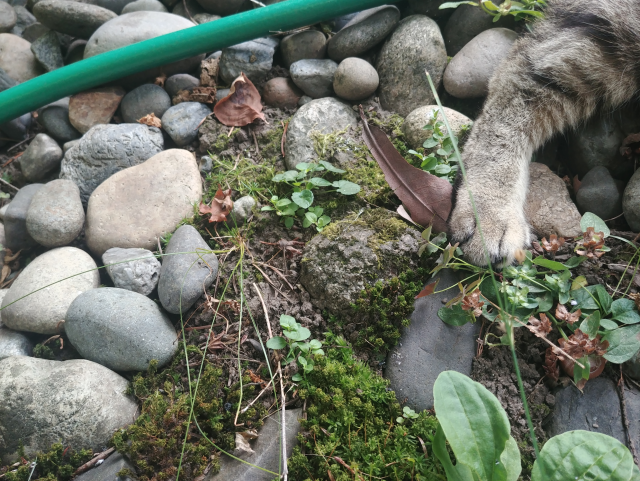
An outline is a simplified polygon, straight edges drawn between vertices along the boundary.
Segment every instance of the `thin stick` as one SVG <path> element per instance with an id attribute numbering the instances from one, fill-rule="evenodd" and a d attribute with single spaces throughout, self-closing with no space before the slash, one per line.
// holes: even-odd
<path id="1" fill-rule="evenodd" d="M 14 150 L 25 143 L 33 139 L 35 136 L 34 137 L 30 137 L 21 141 L 7 149 L 7 153 L 12 151 L 13 150 Z M 8 140 L 7 138 L 6 140 Z"/>
<path id="2" fill-rule="evenodd" d="M 265 316 L 268 331 L 269 339 L 273 337 L 273 336 L 269 319 L 267 308 L 260 290 L 256 284 L 257 283 L 252 284 L 257 293 L 262 305 Z"/>
<path id="3" fill-rule="evenodd" d="M 255 262 L 254 260 L 253 264 L 259 264 L 268 267 L 272 270 L 280 277 L 285 281 L 292 291 L 294 290 L 293 286 L 292 286 L 283 274 L 276 268 L 268 264 L 260 262 Z"/>
<path id="4" fill-rule="evenodd" d="M 161 238 L 157 237 L 157 241 L 158 249 L 161 255 L 163 255 L 163 251 L 161 246 L 160 239 Z"/>
<path id="5" fill-rule="evenodd" d="M 97 462 L 105 459 L 111 455 L 116 449 L 112 447 L 103 452 L 96 456 L 86 463 L 81 466 L 74 472 L 74 476 L 78 476 L 78 475 L 83 473 L 94 467 Z"/>
<path id="6" fill-rule="evenodd" d="M 8 182 L 1 178 L 0 179 L 0 183 L 1 183 L 17 191 L 21 190 L 20 189 L 14 186 Z"/>
<path id="7" fill-rule="evenodd" d="M 265 272 L 260 269 L 257 265 L 253 264 L 256 269 L 260 271 L 263 275 L 265 279 L 272 287 L 290 302 L 293 303 L 293 301 L 281 291 L 275 285 L 269 278 Z"/>
<path id="8" fill-rule="evenodd" d="M 257 396 L 254 400 L 249 403 L 246 407 L 241 410 L 241 413 L 245 413 L 268 389 L 272 387 L 272 385 L 271 384 L 267 384 L 267 385 Z"/>

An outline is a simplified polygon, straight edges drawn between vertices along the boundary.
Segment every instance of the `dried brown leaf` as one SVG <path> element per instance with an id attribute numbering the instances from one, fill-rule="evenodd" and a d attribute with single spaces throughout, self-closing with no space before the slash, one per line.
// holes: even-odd
<path id="1" fill-rule="evenodd" d="M 427 285 L 415 298 L 416 299 L 428 296 L 433 294 L 438 283 L 439 283 L 439 279 L 438 279 L 433 282 Z"/>
<path id="2" fill-rule="evenodd" d="M 578 255 L 585 256 L 592 259 L 601 257 L 606 252 L 600 250 L 604 245 L 604 232 L 595 232 L 593 227 L 588 227 L 586 232 L 583 235 L 583 239 L 578 241 L 575 251 Z"/>
<path id="3" fill-rule="evenodd" d="M 180 90 L 172 99 L 172 105 L 176 105 L 183 102 L 187 102 L 191 101 L 191 92 L 188 90 Z"/>
<path id="4" fill-rule="evenodd" d="M 218 78 L 220 58 L 213 58 L 209 59 L 206 59 L 201 62 L 200 85 L 203 87 L 216 87 Z"/>
<path id="5" fill-rule="evenodd" d="M 154 113 L 150 113 L 137 121 L 139 123 L 153 127 L 161 128 L 162 126 L 161 119 L 157 118 Z"/>
<path id="6" fill-rule="evenodd" d="M 167 76 L 166 74 L 162 74 L 156 78 L 154 82 L 154 84 L 164 88 L 165 82 L 167 78 Z"/>
<path id="7" fill-rule="evenodd" d="M 365 143 L 380 166 L 389 185 L 408 210 L 412 219 L 417 223 L 425 227 L 432 225 L 436 231 L 447 231 L 446 221 L 451 210 L 452 185 L 446 180 L 428 173 L 409 164 L 398 152 L 382 130 L 375 126 L 369 125 L 361 107 L 360 112 L 363 123 L 363 136 Z"/>
<path id="8" fill-rule="evenodd" d="M 534 317 L 530 317 L 527 327 L 534 335 L 541 338 L 545 338 L 551 332 L 552 328 L 551 323 L 548 318 L 544 313 L 539 313 L 540 319 Z"/>
<path id="9" fill-rule="evenodd" d="M 556 318 L 559 320 L 565 321 L 571 324 L 575 323 L 579 320 L 582 313 L 580 309 L 573 313 L 569 312 L 569 311 L 563 304 L 558 304 L 556 310 Z"/>
<path id="10" fill-rule="evenodd" d="M 469 295 L 464 296 L 462 299 L 461 306 L 464 311 L 471 311 L 476 318 L 482 315 L 482 307 L 484 306 L 484 302 L 480 300 L 480 290 L 476 290 Z"/>
<path id="11" fill-rule="evenodd" d="M 547 377 L 554 381 L 558 381 L 560 375 L 560 371 L 558 361 L 558 357 L 554 351 L 554 347 L 550 347 L 546 349 L 545 360 L 543 367 Z"/>
<path id="12" fill-rule="evenodd" d="M 558 343 L 563 350 L 568 354 L 574 358 L 577 359 L 593 354 L 599 356 L 603 356 L 607 351 L 609 345 L 608 341 L 601 342 L 601 336 L 599 335 L 590 340 L 588 335 L 577 329 L 573 334 L 569 336 L 567 340 L 561 337 L 558 341 Z M 565 359 L 561 352 L 557 357 L 561 360 Z"/>
<path id="13" fill-rule="evenodd" d="M 190 93 L 189 97 L 189 101 L 202 103 L 209 104 L 213 104 L 217 101 L 215 99 L 217 90 L 215 86 L 210 87 L 194 87 Z"/>
<path id="14" fill-rule="evenodd" d="M 219 121 L 225 125 L 235 127 L 239 127 L 247 125 L 259 118 L 265 120 L 262 108 L 261 98 L 259 93 L 251 81 L 247 78 L 245 74 L 241 72 L 241 76 L 234 81 L 231 87 L 229 95 L 221 100 L 215 105 L 214 110 L 215 114 Z"/>
<path id="15" fill-rule="evenodd" d="M 551 234 L 548 242 L 545 236 L 541 241 L 541 245 L 544 250 L 551 253 L 555 253 L 565 244 L 565 240 L 563 237 L 559 237 L 555 234 Z"/>
<path id="16" fill-rule="evenodd" d="M 209 206 L 201 202 L 199 209 L 199 213 L 203 215 L 208 214 L 210 215 L 209 222 L 223 222 L 227 220 L 227 216 L 233 210 L 233 202 L 231 198 L 231 189 L 226 190 L 224 191 L 219 187 Z"/>

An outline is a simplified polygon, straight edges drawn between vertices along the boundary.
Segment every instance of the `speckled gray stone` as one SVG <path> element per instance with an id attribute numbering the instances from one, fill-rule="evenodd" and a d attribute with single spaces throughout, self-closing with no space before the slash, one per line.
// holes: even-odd
<path id="1" fill-rule="evenodd" d="M 169 312 L 175 314 L 184 313 L 194 305 L 216 278 L 218 270 L 218 261 L 215 253 L 206 253 L 210 248 L 195 228 L 189 225 L 183 225 L 173 234 L 166 249 L 167 254 L 182 252 L 195 252 L 191 254 L 171 255 L 164 257 L 158 287 L 159 298 L 164 308 Z M 202 250 L 201 254 L 195 253 Z"/>
<path id="2" fill-rule="evenodd" d="M 34 41 L 31 45 L 31 49 L 37 60 L 46 71 L 52 71 L 64 66 L 63 58 L 59 41 L 58 36 L 55 32 L 49 31 Z"/>
<path id="3" fill-rule="evenodd" d="M 24 334 L 6 328 L 0 327 L 0 360 L 4 359 L 11 356 L 32 356 L 33 344 Z"/>
<path id="4" fill-rule="evenodd" d="M 80 138 L 81 134 L 74 128 L 69 119 L 69 98 L 67 97 L 46 106 L 38 110 L 38 122 L 46 131 L 50 136 L 62 143 Z"/>
<path id="5" fill-rule="evenodd" d="M 44 25 L 57 32 L 63 33 L 75 37 L 87 39 L 101 26 L 110 20 L 117 17 L 115 13 L 99 6 L 90 4 L 67 0 L 41 0 L 33 7 L 33 12 L 38 21 Z"/>
<path id="6" fill-rule="evenodd" d="M 328 56 L 335 61 L 339 62 L 346 58 L 357 56 L 366 52 L 384 40 L 396 27 L 400 19 L 400 12 L 397 7 L 390 5 L 385 5 L 360 12 L 334 36 L 329 41 L 327 47 Z"/>
<path id="7" fill-rule="evenodd" d="M 329 59 L 320 60 L 308 59 L 297 61 L 291 65 L 290 70 L 291 77 L 294 83 L 307 95 L 315 99 L 332 96 L 333 92 L 333 84 L 335 75 L 338 65 L 334 61 Z"/>
<path id="8" fill-rule="evenodd" d="M 326 39 L 324 34 L 317 30 L 307 30 L 287 36 L 281 41 L 280 50 L 285 68 L 289 68 L 294 62 L 304 59 L 320 59 L 324 58 L 326 51 Z"/>
<path id="9" fill-rule="evenodd" d="M 434 20 L 422 15 L 413 15 L 402 20 L 396 29 L 384 44 L 378 56 L 376 67 L 380 79 L 379 94 L 382 107 L 387 110 L 396 112 L 402 116 L 406 116 L 418 106 L 434 104 L 435 100 L 425 74 L 425 69 L 429 72 L 436 87 L 440 85 L 447 58 L 444 42 L 438 26 Z"/>
<path id="10" fill-rule="evenodd" d="M 143 117 L 149 114 L 153 113 L 157 118 L 161 118 L 166 111 L 171 107 L 171 99 L 168 93 L 160 86 L 153 84 L 144 84 L 127 93 L 122 100 L 120 107 L 123 120 L 128 123 L 135 123 Z"/>
<path id="11" fill-rule="evenodd" d="M 581 212 L 591 212 L 603 219 L 610 219 L 622 214 L 622 197 L 623 191 L 619 182 L 616 182 L 607 168 L 603 166 L 596 166 L 587 173 L 581 180 L 580 187 L 576 195 L 576 203 Z"/>
<path id="12" fill-rule="evenodd" d="M 36 22 L 26 27 L 22 33 L 22 37 L 26 40 L 32 43 L 46 33 L 50 32 L 50 29 L 38 22 Z"/>
<path id="13" fill-rule="evenodd" d="M 11 286 L 2 303 L 2 320 L 4 325 L 12 329 L 47 334 L 53 334 L 59 332 L 68 309 L 74 299 L 82 292 L 97 288 L 100 280 L 96 264 L 88 253 L 73 247 L 62 247 L 45 252 L 29 263 Z M 37 290 L 46 286 L 50 286 L 45 289 Z"/>
<path id="14" fill-rule="evenodd" d="M 197 139 L 198 133 L 198 128 L 204 118 L 211 114 L 211 110 L 207 105 L 196 102 L 183 102 L 168 109 L 161 118 L 163 128 L 178 146 L 184 146 L 188 145 Z"/>
<path id="15" fill-rule="evenodd" d="M 164 86 L 166 91 L 171 98 L 178 94 L 178 92 L 182 90 L 186 90 L 191 91 L 194 87 L 198 87 L 200 83 L 199 79 L 196 78 L 191 75 L 187 74 L 177 74 L 167 78 Z"/>
<path id="16" fill-rule="evenodd" d="M 55 140 L 46 134 L 41 133 L 36 135 L 19 160 L 22 173 L 29 182 L 37 182 L 43 180 L 58 168 L 63 157 L 63 151 Z"/>
<path id="17" fill-rule="evenodd" d="M 31 46 L 29 42 L 16 35 L 9 33 L 0 33 L 0 68 L 4 69 L 9 76 L 19 82 L 24 82 L 33 78 L 43 73 L 43 69 L 37 61 L 30 48 Z"/>
<path id="18" fill-rule="evenodd" d="M 88 131 L 77 144 L 67 151 L 61 164 L 60 178 L 72 180 L 79 186 L 82 202 L 86 203 L 90 195 L 101 183 L 114 174 L 126 168 L 140 164 L 163 150 L 164 142 L 162 135 L 159 129 L 140 124 L 101 124 L 95 126 Z"/>
<path id="19" fill-rule="evenodd" d="M 148 369 L 150 362 L 156 359 L 160 367 L 169 362 L 178 348 L 177 335 L 168 317 L 157 304 L 145 296 L 131 291 L 115 288 L 101 288 L 85 292 L 76 297 L 66 314 L 65 331 L 70 341 L 83 357 L 117 371 L 140 371 Z"/>
<path id="20" fill-rule="evenodd" d="M 625 219 L 634 232 L 640 232 L 640 170 L 637 170 L 633 175 L 625 188 L 623 196 L 623 210 Z"/>
<path id="21" fill-rule="evenodd" d="M 11 31 L 15 25 L 17 21 L 17 16 L 15 11 L 10 4 L 4 2 L 0 2 L 0 33 L 6 33 Z"/>
<path id="22" fill-rule="evenodd" d="M 35 17 L 25 6 L 17 4 L 20 2 L 14 2 L 13 7 L 17 15 L 17 21 L 14 27 L 11 32 L 15 35 L 23 35 L 25 30 L 30 26 L 38 22 Z"/>
<path id="23" fill-rule="evenodd" d="M 56 179 L 43 186 L 34 196 L 27 212 L 26 223 L 28 232 L 35 241 L 46 247 L 59 247 L 67 245 L 73 241 L 81 232 L 84 224 L 85 216 L 80 197 L 80 192 L 76 184 L 70 180 L 62 179 Z"/>
<path id="24" fill-rule="evenodd" d="M 379 84 L 379 77 L 374 67 L 366 61 L 359 58 L 351 57 L 343 60 L 339 65 L 335 73 L 333 84 L 333 89 L 338 96 L 346 100 L 355 101 L 364 99 L 372 95 L 376 90 Z"/>
<path id="25" fill-rule="evenodd" d="M 250 196 L 244 196 L 234 201 L 234 205 L 233 209 L 231 213 L 231 225 L 241 225 L 248 219 L 252 212 L 253 207 L 257 204 L 254 198 Z"/>
<path id="26" fill-rule="evenodd" d="M 168 12 L 167 8 L 160 1 L 156 0 L 136 0 L 124 6 L 122 14 L 130 13 L 136 11 L 147 11 Z"/>
<path id="27" fill-rule="evenodd" d="M 220 59 L 220 76 L 224 82 L 229 85 L 243 72 L 253 83 L 261 82 L 271 69 L 273 64 L 273 58 L 278 41 L 272 38 L 260 38 L 223 49 Z"/>
<path id="28" fill-rule="evenodd" d="M 409 144 L 412 149 L 422 148 L 425 141 L 430 138 L 432 132 L 424 129 L 427 124 L 432 121 L 434 110 L 438 109 L 439 113 L 437 119 L 439 121 L 443 121 L 443 117 L 439 107 L 436 105 L 425 105 L 417 108 L 407 115 L 403 124 L 402 129 Z M 459 142 L 462 142 L 462 126 L 470 127 L 473 123 L 468 117 L 448 107 L 444 107 L 444 112 L 451 127 Z"/>
<path id="29" fill-rule="evenodd" d="M 28 210 L 34 196 L 43 186 L 43 184 L 29 184 L 19 190 L 9 205 L 3 217 L 5 230 L 5 246 L 15 252 L 21 249 L 25 249 L 37 245 L 36 241 L 29 235 L 26 225 L 26 219 Z"/>
<path id="30" fill-rule="evenodd" d="M 128 380 L 106 368 L 90 361 L 84 360 L 55 361 L 19 356 L 0 360 L 0 390 L 3 394 L 3 401 L 0 405 L 0 428 L 4 441 L 0 448 L 0 458 L 6 465 L 19 460 L 18 451 L 22 445 L 29 459 L 39 451 L 48 451 L 53 443 L 61 442 L 65 446 L 80 446 L 100 453 L 107 446 L 115 431 L 134 422 L 138 414 L 138 403 L 125 392 L 130 384 Z"/>
<path id="31" fill-rule="evenodd" d="M 494 22 L 492 16 L 487 14 L 482 9 L 472 5 L 461 5 L 453 11 L 451 16 L 448 20 L 443 30 L 443 36 L 448 55 L 451 57 L 455 56 L 466 44 L 483 31 L 493 28 L 498 27 L 512 28 L 514 24 L 514 18 L 510 15 L 503 16 L 498 22 Z M 495 1 L 496 5 L 501 2 Z"/>
<path id="32" fill-rule="evenodd" d="M 124 248 L 115 247 L 107 250 L 103 255 L 102 259 L 107 271 L 115 286 L 115 287 L 135 292 L 147 296 L 154 290 L 158 283 L 161 264 L 151 251 L 145 249 L 135 248 L 124 249 Z"/>

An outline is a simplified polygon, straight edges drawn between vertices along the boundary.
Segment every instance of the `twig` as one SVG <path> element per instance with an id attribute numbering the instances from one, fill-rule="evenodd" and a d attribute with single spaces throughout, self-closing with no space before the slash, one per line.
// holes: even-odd
<path id="1" fill-rule="evenodd" d="M 25 143 L 28 142 L 34 138 L 35 136 L 33 137 L 28 137 L 28 138 L 21 141 L 7 149 L 7 153 L 12 152 L 10 151 L 14 150 Z"/>
<path id="2" fill-rule="evenodd" d="M 257 293 L 262 305 L 265 316 L 268 331 L 269 339 L 273 337 L 267 309 L 262 295 L 261 292 L 256 283 L 252 284 Z"/>
<path id="3" fill-rule="evenodd" d="M 3 165 L 2 163 L 2 167 L 5 167 L 24 154 L 24 152 L 20 152 L 20 153 L 12 157 L 6 162 Z"/>
<path id="4" fill-rule="evenodd" d="M 103 452 L 96 456 L 86 463 L 81 466 L 74 472 L 74 476 L 77 476 L 85 472 L 94 467 L 97 462 L 105 459 L 112 454 L 116 449 L 112 447 Z"/>
<path id="5" fill-rule="evenodd" d="M 1 178 L 0 179 L 0 183 L 1 183 L 17 191 L 21 190 L 20 189 L 14 186 L 8 182 Z"/>
<path id="6" fill-rule="evenodd" d="M 281 140 L 281 153 L 283 158 L 285 157 L 285 153 L 284 146 L 286 140 L 286 136 L 288 127 L 288 121 L 285 125 L 282 120 L 281 123 L 283 126 L 283 134 Z"/>
<path id="7" fill-rule="evenodd" d="M 630 451 L 633 457 L 635 465 L 640 465 L 637 454 L 633 439 L 630 434 L 629 420 L 626 407 L 625 396 L 624 392 L 625 388 L 623 375 L 622 370 L 622 365 L 620 365 L 620 379 L 618 383 L 618 387 L 620 391 L 621 404 L 623 421 Z"/>
<path id="8" fill-rule="evenodd" d="M 157 237 L 157 241 L 158 249 L 161 255 L 164 255 L 163 252 L 160 241 L 160 239 L 161 238 Z"/>
<path id="9" fill-rule="evenodd" d="M 185 11 L 189 18 L 194 24 L 198 25 L 198 22 L 195 21 L 190 12 L 186 4 L 186 0 L 183 0 L 183 4 Z"/>
<path id="10" fill-rule="evenodd" d="M 260 271 L 267 282 L 279 293 L 286 299 L 291 303 L 293 303 L 293 301 L 281 291 L 275 285 L 269 278 L 266 273 L 259 268 L 256 264 L 253 264 L 256 269 Z"/>
<path id="11" fill-rule="evenodd" d="M 255 132 L 252 128 L 251 130 L 251 132 L 254 142 L 256 151 L 256 155 L 259 156 L 260 156 L 260 151 L 256 135 L 255 136 Z"/>
<path id="12" fill-rule="evenodd" d="M 251 2 L 256 4 L 262 7 L 266 7 L 267 6 L 263 3 L 257 0 L 250 0 Z"/>
<path id="13" fill-rule="evenodd" d="M 268 264 L 266 264 L 261 262 L 257 262 L 253 261 L 254 266 L 256 263 L 270 268 L 272 270 L 284 280 L 293 292 L 294 288 L 293 287 L 282 273 L 276 268 Z"/>
<path id="14" fill-rule="evenodd" d="M 267 384 L 267 385 L 257 396 L 254 400 L 249 403 L 246 407 L 241 410 L 241 413 L 245 413 L 267 390 L 273 386 L 271 384 Z"/>

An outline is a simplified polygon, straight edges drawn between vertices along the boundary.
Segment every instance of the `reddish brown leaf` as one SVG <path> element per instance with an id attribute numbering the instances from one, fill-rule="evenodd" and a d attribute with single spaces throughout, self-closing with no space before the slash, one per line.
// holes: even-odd
<path id="1" fill-rule="evenodd" d="M 216 87 L 219 69 L 220 58 L 213 58 L 209 59 L 206 59 L 201 62 L 200 85 L 204 87 Z"/>
<path id="2" fill-rule="evenodd" d="M 542 338 L 546 338 L 547 334 L 551 332 L 552 328 L 551 324 L 548 318 L 544 313 L 539 313 L 540 319 L 534 317 L 530 317 L 527 327 L 532 333 L 538 337 Z"/>
<path id="3" fill-rule="evenodd" d="M 234 82 L 231 87 L 229 95 L 221 100 L 215 105 L 214 110 L 215 114 L 219 121 L 225 125 L 239 127 L 247 125 L 251 123 L 258 118 L 264 120 L 264 115 L 262 112 L 261 98 L 259 93 L 252 82 L 248 79 L 243 72 Z"/>
<path id="4" fill-rule="evenodd" d="M 415 298 L 416 299 L 428 296 L 433 294 L 438 283 L 439 283 L 439 279 L 437 279 L 437 280 L 427 285 Z"/>
<path id="5" fill-rule="evenodd" d="M 565 240 L 563 237 L 559 237 L 555 234 L 552 234 L 548 242 L 545 236 L 541 241 L 541 245 L 544 250 L 548 252 L 555 253 L 565 244 Z"/>
<path id="6" fill-rule="evenodd" d="M 572 324 L 579 320 L 582 313 L 580 309 L 573 313 L 570 313 L 566 307 L 562 304 L 558 304 L 556 310 L 556 318 L 559 320 L 565 321 Z"/>
<path id="7" fill-rule="evenodd" d="M 363 123 L 363 136 L 365 143 L 380 166 L 389 185 L 408 210 L 412 219 L 417 223 L 423 226 L 433 225 L 434 230 L 447 232 L 446 221 L 451 210 L 452 185 L 446 180 L 428 173 L 409 164 L 398 152 L 382 130 L 375 126 L 368 124 L 361 107 L 360 112 Z"/>
<path id="8" fill-rule="evenodd" d="M 554 352 L 553 346 L 546 349 L 545 362 L 543 367 L 547 377 L 554 381 L 558 381 L 560 373 L 558 362 L 558 356 Z"/>
<path id="9" fill-rule="evenodd" d="M 224 191 L 219 187 L 209 206 L 203 203 L 200 204 L 199 211 L 201 215 L 210 214 L 209 222 L 222 222 L 227 220 L 227 215 L 233 210 L 233 202 L 231 198 L 231 189 Z"/>
<path id="10" fill-rule="evenodd" d="M 157 118 L 154 113 L 150 113 L 137 121 L 139 123 L 153 127 L 162 128 L 161 119 Z"/>
<path id="11" fill-rule="evenodd" d="M 479 317 L 482 313 L 482 307 L 484 306 L 484 302 L 480 300 L 480 290 L 475 290 L 472 294 L 464 296 L 462 299 L 461 306 L 464 311 L 472 311 L 474 316 L 475 317 Z"/>
<path id="12" fill-rule="evenodd" d="M 585 256 L 591 259 L 601 257 L 606 252 L 600 249 L 605 245 L 604 236 L 604 232 L 595 232 L 593 227 L 588 227 L 586 232 L 583 235 L 583 239 L 578 241 L 575 251 L 578 255 Z"/>

